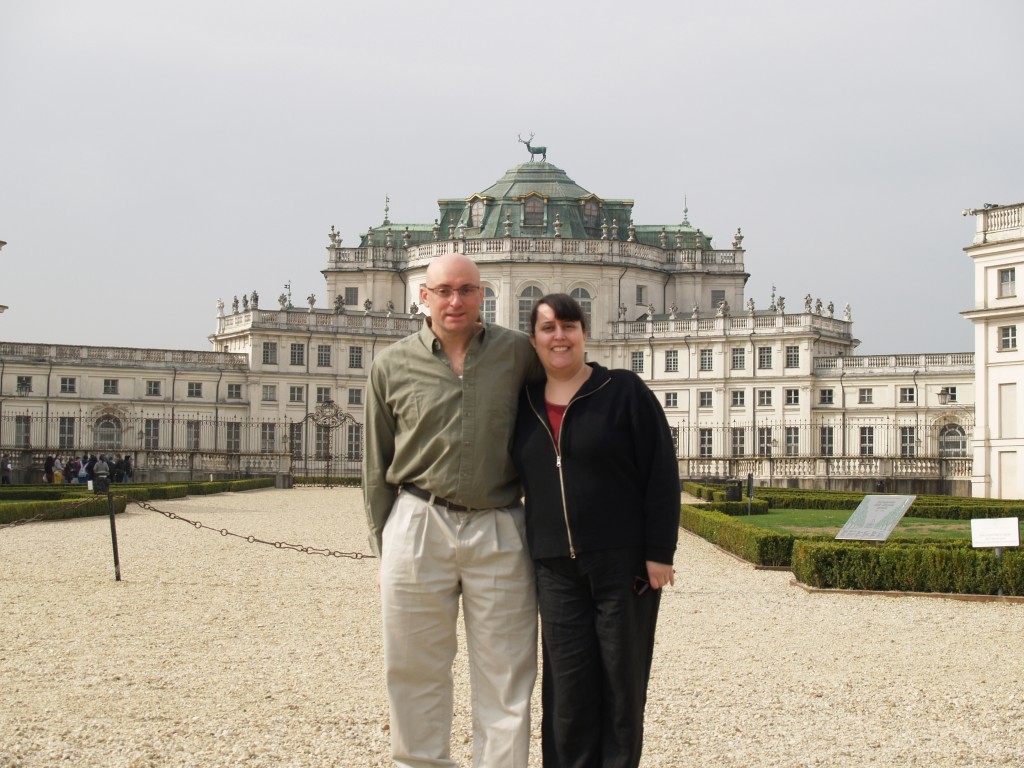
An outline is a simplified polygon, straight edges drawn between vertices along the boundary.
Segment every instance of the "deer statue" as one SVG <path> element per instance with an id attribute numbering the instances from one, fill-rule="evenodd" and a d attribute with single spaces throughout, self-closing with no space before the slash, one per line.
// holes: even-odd
<path id="1" fill-rule="evenodd" d="M 531 142 L 534 137 L 534 133 L 531 132 L 530 137 L 527 141 L 522 140 L 521 135 L 519 135 L 519 141 L 525 144 L 531 156 L 529 161 L 533 163 L 534 155 L 542 155 L 542 161 L 546 161 L 546 147 L 542 146 L 534 147 L 531 146 Z"/>

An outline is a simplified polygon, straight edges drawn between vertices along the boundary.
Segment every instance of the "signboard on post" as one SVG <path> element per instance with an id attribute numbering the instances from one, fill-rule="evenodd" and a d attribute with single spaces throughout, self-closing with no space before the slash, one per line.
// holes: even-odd
<path id="1" fill-rule="evenodd" d="M 862 501 L 835 537 L 838 540 L 886 541 L 894 528 L 900 521 L 915 499 L 917 495 L 867 495 Z"/>
<path id="2" fill-rule="evenodd" d="M 972 544 L 973 548 L 986 548 L 1019 547 L 1019 518 L 971 519 Z"/>

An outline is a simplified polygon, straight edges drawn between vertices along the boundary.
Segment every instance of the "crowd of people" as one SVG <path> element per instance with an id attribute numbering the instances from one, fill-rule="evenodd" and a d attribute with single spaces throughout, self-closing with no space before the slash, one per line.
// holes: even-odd
<path id="1" fill-rule="evenodd" d="M 130 455 L 118 453 L 112 456 L 102 454 L 98 457 L 94 454 L 83 454 L 80 458 L 74 455 L 67 457 L 50 454 L 45 460 L 43 470 L 43 482 L 50 484 L 74 483 L 85 484 L 99 477 L 106 477 L 112 482 L 131 482 L 134 472 L 134 466 Z"/>

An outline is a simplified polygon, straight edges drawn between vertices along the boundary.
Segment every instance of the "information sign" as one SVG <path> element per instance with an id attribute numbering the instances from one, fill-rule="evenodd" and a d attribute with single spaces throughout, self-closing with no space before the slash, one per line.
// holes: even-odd
<path id="1" fill-rule="evenodd" d="M 972 547 L 977 548 L 1019 547 L 1019 518 L 978 519 L 971 519 Z"/>
<path id="2" fill-rule="evenodd" d="M 886 541 L 915 499 L 916 495 L 867 495 L 862 501 L 836 536 L 836 540 Z"/>

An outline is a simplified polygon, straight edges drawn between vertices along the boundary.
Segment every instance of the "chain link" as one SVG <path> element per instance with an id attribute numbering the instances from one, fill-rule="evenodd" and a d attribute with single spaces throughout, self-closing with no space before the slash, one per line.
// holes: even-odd
<path id="1" fill-rule="evenodd" d="M 232 532 L 225 528 L 215 528 L 198 521 L 189 519 L 172 512 L 161 510 L 147 502 L 128 498 L 128 501 L 146 510 L 158 513 L 172 520 L 180 520 L 198 529 L 204 529 L 218 532 L 222 536 L 230 536 L 242 539 L 249 543 L 262 544 L 272 546 L 278 549 L 286 549 L 305 554 L 339 558 L 362 559 L 375 559 L 374 555 L 357 552 L 345 552 L 323 548 L 319 548 L 279 541 L 271 541 L 260 539 L 252 535 L 244 535 Z"/>

